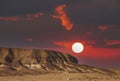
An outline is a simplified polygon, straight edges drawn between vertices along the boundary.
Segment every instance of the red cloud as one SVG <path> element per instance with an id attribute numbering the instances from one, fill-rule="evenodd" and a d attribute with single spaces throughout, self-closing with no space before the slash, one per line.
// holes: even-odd
<path id="1" fill-rule="evenodd" d="M 109 27 L 110 26 L 106 26 L 102 25 L 104 26 L 100 26 L 97 28 L 103 31 L 107 30 Z"/>
<path id="2" fill-rule="evenodd" d="M 109 40 L 107 43 L 107 45 L 118 44 L 120 44 L 120 40 Z"/>
<path id="3" fill-rule="evenodd" d="M 120 27 L 117 25 L 101 25 L 97 27 L 99 28 L 98 29 L 102 30 L 103 31 L 110 29 L 114 29 Z"/>
<path id="4" fill-rule="evenodd" d="M 34 41 L 33 40 L 32 38 L 26 38 L 25 41 L 30 42 Z"/>
<path id="5" fill-rule="evenodd" d="M 66 7 L 65 3 L 64 5 L 61 5 L 56 8 L 56 13 L 57 11 L 58 16 L 53 15 L 52 17 L 55 18 L 59 18 L 60 19 L 63 26 L 64 28 L 65 26 L 66 30 L 71 30 L 73 26 L 73 25 L 70 21 L 67 15 L 64 10 L 65 6 Z"/>
<path id="6" fill-rule="evenodd" d="M 39 18 L 39 17 L 44 15 L 44 13 L 39 13 L 35 14 L 30 14 L 22 16 L 17 16 L 5 17 L 0 17 L 0 20 L 5 21 L 17 21 L 26 20 L 30 20 L 34 19 Z"/>

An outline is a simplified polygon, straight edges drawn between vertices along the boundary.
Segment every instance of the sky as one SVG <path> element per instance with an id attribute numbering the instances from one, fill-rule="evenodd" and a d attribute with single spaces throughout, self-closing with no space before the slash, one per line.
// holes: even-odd
<path id="1" fill-rule="evenodd" d="M 106 68 L 120 68 L 120 14 L 120 0 L 0 0 L 0 47 L 18 48 L 37 49 L 42 49 L 55 50 L 73 55 L 74 56 L 78 59 L 80 64 L 85 64 L 93 66 L 101 67 Z M 81 42 L 84 46 L 84 50 L 82 53 L 76 54 L 71 50 L 72 44 L 75 42 Z"/>

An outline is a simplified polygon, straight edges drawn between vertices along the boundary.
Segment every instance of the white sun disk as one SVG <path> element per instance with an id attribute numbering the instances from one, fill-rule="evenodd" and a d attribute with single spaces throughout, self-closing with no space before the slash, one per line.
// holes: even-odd
<path id="1" fill-rule="evenodd" d="M 72 51 L 75 53 L 81 53 L 84 49 L 84 47 L 82 43 L 76 42 L 74 43 L 73 43 L 72 47 Z"/>

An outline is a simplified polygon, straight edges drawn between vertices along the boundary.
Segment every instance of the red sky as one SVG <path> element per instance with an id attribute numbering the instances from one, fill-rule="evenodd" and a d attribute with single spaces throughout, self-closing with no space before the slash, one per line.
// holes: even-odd
<path id="1" fill-rule="evenodd" d="M 67 42 L 61 41 L 63 42 L 55 42 L 53 43 L 57 45 L 62 47 L 56 48 L 67 53 L 69 53 L 75 56 L 88 56 L 94 58 L 109 58 L 116 57 L 120 57 L 120 53 L 119 55 L 120 51 L 120 49 L 118 48 L 98 48 L 87 45 L 83 42 L 81 41 L 65 41 Z M 80 42 L 84 45 L 84 49 L 82 53 L 78 54 L 74 53 L 72 50 L 72 44 L 76 42 Z"/>
<path id="2" fill-rule="evenodd" d="M 79 63 L 85 63 L 89 65 L 99 66 L 99 67 L 118 68 L 119 66 L 120 49 L 120 48 L 99 48 L 98 46 L 98 48 L 87 45 L 82 41 L 77 41 L 79 40 L 75 41 L 67 41 L 63 42 L 65 41 L 57 42 L 55 42 L 53 43 L 59 46 L 62 46 L 54 50 L 56 50 L 61 51 L 67 53 L 68 53 L 74 56 L 79 59 Z M 83 52 L 79 53 L 74 53 L 72 50 L 72 44 L 76 42 L 80 42 L 83 43 L 84 47 L 84 48 Z M 115 65 L 117 66 L 114 66 Z"/>

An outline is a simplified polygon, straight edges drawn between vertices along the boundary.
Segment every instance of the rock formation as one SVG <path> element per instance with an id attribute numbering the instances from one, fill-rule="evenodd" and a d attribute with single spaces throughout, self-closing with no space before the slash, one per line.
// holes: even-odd
<path id="1" fill-rule="evenodd" d="M 63 72 L 61 71 L 70 72 L 79 72 L 83 73 L 88 72 L 86 73 L 92 72 L 96 72 L 106 74 L 115 74 L 115 72 L 109 70 L 101 69 L 89 66 L 83 65 L 78 64 L 78 62 L 76 58 L 68 54 L 65 54 L 57 51 L 47 50 L 38 50 L 30 49 L 32 50 L 17 48 L 0 48 L 0 74 L 33 74 L 51 72 Z"/>

